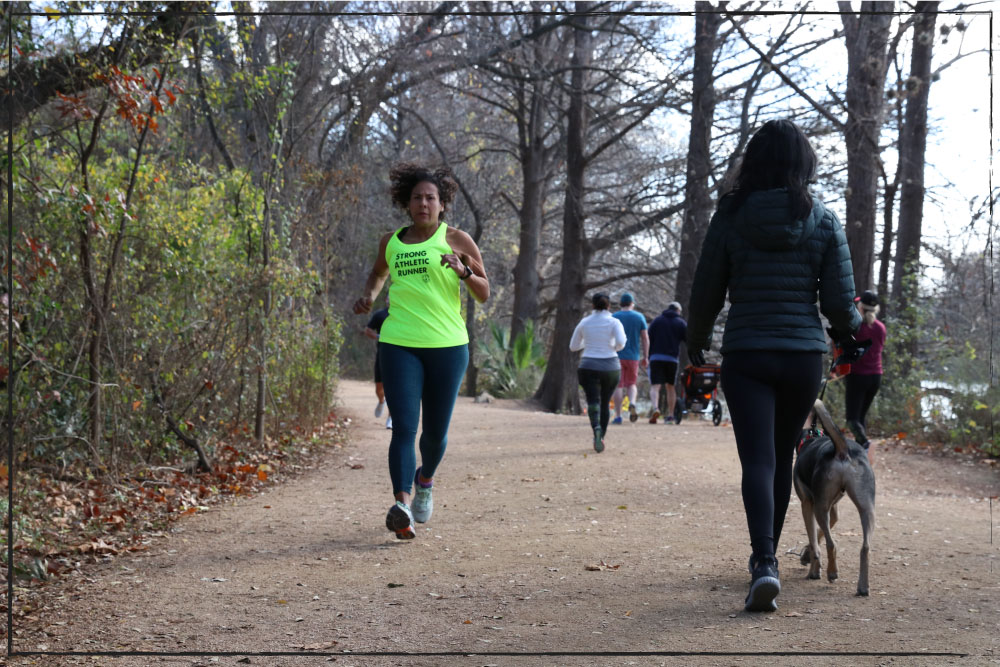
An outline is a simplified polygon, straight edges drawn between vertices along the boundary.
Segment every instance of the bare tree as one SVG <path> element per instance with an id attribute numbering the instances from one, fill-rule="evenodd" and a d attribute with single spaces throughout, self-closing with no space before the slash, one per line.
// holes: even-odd
<path id="1" fill-rule="evenodd" d="M 854 13 L 849 2 L 842 0 L 839 4 L 848 54 L 847 86 L 845 95 L 848 118 L 845 130 L 845 141 L 847 152 L 847 179 L 845 231 L 851 251 L 856 291 L 860 292 L 873 286 L 874 239 L 875 235 L 878 179 L 880 171 L 879 139 L 884 117 L 884 93 L 890 25 L 894 8 L 894 2 L 865 1 L 861 3 L 860 12 Z"/>
<path id="2" fill-rule="evenodd" d="M 713 74 L 718 29 L 722 22 L 722 14 L 713 12 L 710 2 L 696 2 L 692 108 L 686 172 L 684 220 L 681 235 L 675 296 L 682 304 L 686 313 L 698 258 L 711 216 L 713 205 L 709 181 L 713 168 L 711 145 L 716 99 Z M 727 3 L 723 2 L 718 9 L 724 9 Z"/>
<path id="3" fill-rule="evenodd" d="M 931 68 L 938 2 L 918 2 L 911 59 L 910 74 L 905 83 L 906 105 L 899 145 L 900 184 L 900 205 L 892 288 L 893 311 L 904 316 L 916 296 L 916 277 L 919 267 L 924 194 L 924 178 L 927 128 L 927 111 L 931 78 Z"/>
<path id="4" fill-rule="evenodd" d="M 563 253 L 558 294 L 558 312 L 549 360 L 544 377 L 534 397 L 547 409 L 553 411 L 566 410 L 577 414 L 580 409 L 575 377 L 575 370 L 568 344 L 575 324 L 582 314 L 587 262 L 584 229 L 584 203 L 586 160 L 586 140 L 588 117 L 586 98 L 587 76 L 593 53 L 593 39 L 590 32 L 588 12 L 591 3 L 581 1 L 575 3 L 576 14 L 573 33 L 573 52 L 571 64 L 571 77 L 566 137 L 566 189 L 563 214 Z"/>

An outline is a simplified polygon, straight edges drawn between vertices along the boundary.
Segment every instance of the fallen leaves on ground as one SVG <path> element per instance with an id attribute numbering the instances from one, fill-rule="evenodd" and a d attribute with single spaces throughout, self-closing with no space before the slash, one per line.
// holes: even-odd
<path id="1" fill-rule="evenodd" d="M 123 553 L 148 550 L 155 538 L 163 537 L 172 522 L 206 509 L 209 505 L 234 496 L 248 496 L 281 480 L 280 473 L 292 474 L 305 468 L 324 449 L 343 446 L 349 421 L 332 414 L 327 422 L 313 432 L 298 431 L 267 441 L 259 448 L 250 440 L 216 446 L 212 472 L 192 473 L 171 466 L 149 467 L 115 479 L 78 471 L 44 472 L 28 468 L 16 471 L 14 513 L 18 538 L 13 546 L 16 593 L 13 613 L 19 620 L 22 639 L 33 632 L 31 621 L 44 605 L 38 602 L 50 587 L 52 597 L 58 600 L 58 587 L 76 585 L 86 565 L 107 561 Z M 5 466 L 0 471 L 0 495 L 8 495 L 9 473 Z M 6 587 L 7 567 L 0 567 L 0 586 Z M 5 601 L 0 604 L 0 613 L 8 611 Z M 6 636 L 5 628 L 0 628 L 0 639 Z M 6 565 L 6 549 L 1 558 Z"/>

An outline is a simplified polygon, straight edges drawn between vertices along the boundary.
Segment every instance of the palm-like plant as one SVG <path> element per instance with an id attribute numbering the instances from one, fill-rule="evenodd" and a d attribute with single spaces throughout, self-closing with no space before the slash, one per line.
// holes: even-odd
<path id="1" fill-rule="evenodd" d="M 544 347 L 536 340 L 533 322 L 529 319 L 525 324 L 524 330 L 511 343 L 508 330 L 501 328 L 496 322 L 489 322 L 491 336 L 479 344 L 484 359 L 483 369 L 487 386 L 490 392 L 501 398 L 526 398 L 534 392 L 544 370 L 546 362 Z"/>

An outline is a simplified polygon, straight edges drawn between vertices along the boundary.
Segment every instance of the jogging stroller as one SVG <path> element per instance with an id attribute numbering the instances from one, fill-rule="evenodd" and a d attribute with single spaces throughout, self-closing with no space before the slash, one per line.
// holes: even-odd
<path id="1" fill-rule="evenodd" d="M 694 411 L 704 414 L 711 413 L 713 424 L 717 426 L 721 423 L 722 415 L 722 405 L 718 399 L 717 388 L 721 375 L 721 366 L 717 364 L 706 364 L 701 366 L 688 365 L 681 373 L 680 380 L 677 384 L 677 401 L 675 407 L 674 417 L 675 423 L 679 423 L 686 412 Z"/>

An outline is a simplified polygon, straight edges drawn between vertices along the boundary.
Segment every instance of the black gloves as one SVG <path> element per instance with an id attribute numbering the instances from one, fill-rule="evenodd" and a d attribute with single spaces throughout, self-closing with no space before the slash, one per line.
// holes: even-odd
<path id="1" fill-rule="evenodd" d="M 867 351 L 871 346 L 872 342 L 870 338 L 863 341 L 857 341 L 852 334 L 842 338 L 836 334 L 832 328 L 827 328 L 827 333 L 833 341 L 835 346 L 840 349 L 840 354 L 834 362 L 835 365 L 847 364 L 851 364 L 858 361 Z"/>
<path id="2" fill-rule="evenodd" d="M 693 350 L 689 349 L 687 353 L 690 363 L 695 366 L 702 366 L 706 364 L 705 358 L 704 351 L 700 350 Z"/>

